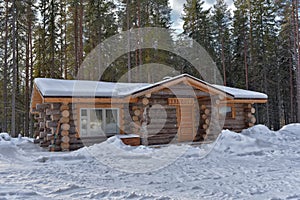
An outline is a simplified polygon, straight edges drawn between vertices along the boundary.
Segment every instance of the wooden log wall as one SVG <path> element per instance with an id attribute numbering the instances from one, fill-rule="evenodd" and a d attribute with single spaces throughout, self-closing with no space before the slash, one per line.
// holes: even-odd
<path id="1" fill-rule="evenodd" d="M 202 140 L 209 141 L 213 141 L 217 138 L 221 131 L 220 130 L 218 110 L 218 105 L 220 100 L 218 96 L 215 100 L 203 101 L 199 101 L 200 117 L 200 119 L 198 131 L 196 138 L 196 139 L 200 139 L 197 141 L 204 141 Z"/>
<path id="2" fill-rule="evenodd" d="M 39 114 L 35 114 L 35 118 L 36 122 L 34 123 L 35 129 L 35 136 L 37 137 L 37 141 L 36 142 L 40 144 L 41 147 L 48 147 L 50 144 L 49 140 L 48 142 L 46 136 L 51 133 L 51 128 L 50 130 L 47 126 L 46 128 L 46 121 L 50 119 L 50 117 L 46 115 L 46 110 L 50 108 L 50 104 L 37 104 L 36 106 L 36 110 L 38 113 Z"/>
<path id="3" fill-rule="evenodd" d="M 39 130 L 39 136 L 37 141 L 39 142 L 41 147 L 48 147 L 50 151 L 64 151 L 75 150 L 83 146 L 81 142 L 78 138 L 78 134 L 76 129 L 75 122 L 76 118 L 74 118 L 72 107 L 72 104 L 54 103 L 49 104 L 37 104 L 36 107 L 39 114 L 35 114 L 36 123 L 35 124 L 35 136 Z"/>
<path id="4" fill-rule="evenodd" d="M 219 119 L 212 119 L 212 116 L 219 116 L 218 109 L 219 103 L 217 99 L 214 104 L 215 105 L 211 105 L 211 101 L 199 101 L 200 115 L 200 121 L 198 131 L 196 138 L 198 142 L 198 140 L 214 140 L 219 135 L 220 131 L 218 123 L 217 123 Z M 226 106 L 232 106 L 233 116 L 229 115 L 225 117 L 224 126 L 220 129 L 228 129 L 236 132 L 240 132 L 244 129 L 254 126 L 256 119 L 254 115 L 255 113 L 255 108 L 253 108 L 252 104 L 231 104 Z"/>
<path id="5" fill-rule="evenodd" d="M 147 94 L 140 98 L 137 103 L 133 103 L 129 104 L 128 108 L 125 107 L 124 112 L 124 130 L 126 134 L 134 133 L 140 135 L 142 139 L 142 144 L 146 145 L 165 144 L 169 143 L 177 137 L 177 131 L 178 129 L 176 125 L 177 123 L 176 110 L 176 106 L 169 106 L 167 98 L 161 95 L 151 94 Z M 142 126 L 143 122 L 146 130 L 142 130 Z M 167 116 L 162 115 L 161 112 L 165 112 Z M 158 103 L 161 107 L 155 107 Z"/>
<path id="6" fill-rule="evenodd" d="M 148 141 L 149 145 L 163 144 L 167 144 L 177 140 L 178 135 L 177 134 L 178 130 L 177 123 L 176 106 L 169 106 L 166 98 L 164 102 L 163 100 L 160 104 L 162 107 L 156 107 L 152 106 L 149 114 L 150 120 L 150 122 L 147 126 L 148 137 Z M 154 106 L 155 104 L 155 99 L 151 99 L 150 101 Z"/>
<path id="7" fill-rule="evenodd" d="M 245 111 L 244 113 L 245 104 L 234 104 L 229 106 L 233 106 L 235 107 L 231 109 L 234 110 L 235 110 L 235 116 L 233 117 L 229 115 L 230 116 L 226 116 L 225 122 L 224 125 L 224 129 L 228 129 L 236 132 L 240 132 L 247 127 L 245 124 Z"/>

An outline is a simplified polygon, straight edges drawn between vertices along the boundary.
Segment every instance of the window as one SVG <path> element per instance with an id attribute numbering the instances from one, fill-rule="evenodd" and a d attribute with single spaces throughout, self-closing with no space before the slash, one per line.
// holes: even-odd
<path id="1" fill-rule="evenodd" d="M 92 108 L 86 109 L 88 108 L 82 108 L 80 111 L 80 132 L 82 137 L 87 136 L 111 136 L 117 134 L 119 134 L 119 111 L 118 109 L 106 108 Z"/>
<path id="2" fill-rule="evenodd" d="M 219 109 L 219 114 L 229 118 L 235 118 L 235 110 L 234 105 L 229 105 L 225 106 L 220 106 Z"/>

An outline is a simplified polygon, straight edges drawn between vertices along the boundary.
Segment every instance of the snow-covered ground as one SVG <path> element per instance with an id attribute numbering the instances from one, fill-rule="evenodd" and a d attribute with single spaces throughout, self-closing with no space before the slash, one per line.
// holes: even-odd
<path id="1" fill-rule="evenodd" d="M 123 145 L 119 139 L 115 137 L 111 138 L 106 142 L 73 152 L 66 152 L 54 153 L 45 151 L 36 145 L 29 138 L 11 138 L 5 133 L 0 134 L 0 199 L 115 199 L 262 199 L 300 199 L 300 124 L 291 124 L 276 132 L 270 131 L 267 127 L 259 125 L 244 131 L 241 135 L 225 129 L 215 143 L 201 146 L 177 145 L 169 145 L 161 148 L 131 147 Z"/>

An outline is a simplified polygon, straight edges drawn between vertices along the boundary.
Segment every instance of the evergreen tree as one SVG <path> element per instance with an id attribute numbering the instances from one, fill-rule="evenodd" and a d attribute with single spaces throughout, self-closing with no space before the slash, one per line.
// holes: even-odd
<path id="1" fill-rule="evenodd" d="M 215 5 L 213 7 L 212 26 L 213 34 L 213 38 L 214 58 L 217 64 L 217 65 L 222 73 L 223 74 L 224 84 L 225 86 L 227 83 L 227 78 L 231 73 L 231 71 L 229 67 L 231 66 L 231 57 L 230 36 L 231 14 L 226 3 L 222 0 L 217 0 Z M 229 79 L 230 81 L 230 76 Z"/>
<path id="2" fill-rule="evenodd" d="M 230 82 L 234 85 L 232 86 L 249 89 L 248 78 L 248 71 L 249 53 L 248 49 L 249 43 L 249 28 L 248 11 L 248 7 L 247 0 L 236 0 L 234 3 L 236 9 L 234 12 L 233 22 L 232 39 L 231 38 L 232 44 L 232 63 L 231 68 L 234 73 L 234 76 L 231 76 Z"/>
<path id="3" fill-rule="evenodd" d="M 204 10 L 203 6 L 204 2 L 203 0 L 187 0 L 187 1 L 184 5 L 184 14 L 182 18 L 184 22 L 183 29 L 185 34 L 187 35 L 196 41 L 205 48 L 208 52 L 212 54 L 212 26 L 210 16 L 210 9 L 208 10 Z"/>
<path id="4" fill-rule="evenodd" d="M 171 10 L 169 7 L 167 0 L 159 0 L 155 1 L 153 0 L 149 1 L 145 0 L 121 0 L 122 8 L 119 15 L 120 25 L 124 31 L 129 30 L 134 28 L 155 27 L 166 28 L 164 29 L 170 30 L 170 14 Z M 159 63 L 166 64 L 171 57 L 170 53 L 160 51 L 156 48 L 157 44 L 153 43 L 153 49 L 141 49 L 140 46 L 143 40 L 147 40 L 147 38 L 142 38 L 139 33 L 133 45 L 130 39 L 131 35 L 128 35 L 128 41 L 127 45 L 128 49 L 133 48 L 133 47 L 138 49 L 134 52 L 130 52 L 126 55 L 125 55 L 117 61 L 119 67 L 118 72 L 125 73 L 137 66 L 150 63 Z M 146 68 L 147 74 L 143 74 L 139 67 L 135 74 L 128 73 L 128 78 L 127 80 L 135 82 L 145 81 L 149 82 L 153 82 L 156 78 L 155 79 L 156 74 L 152 72 L 148 65 L 147 70 Z M 164 36 L 156 34 L 157 35 L 147 35 L 147 37 L 156 38 L 156 42 L 160 40 L 163 40 L 170 44 L 172 43 L 171 30 L 168 34 L 164 35 Z M 127 66 L 126 69 L 120 66 Z"/>
<path id="5" fill-rule="evenodd" d="M 250 55 L 249 72 L 251 76 L 251 80 L 250 81 L 251 85 L 250 89 L 254 89 L 265 93 L 272 97 L 270 87 L 271 89 L 270 83 L 272 83 L 272 78 L 275 76 L 271 76 L 270 77 L 271 73 L 276 73 L 276 69 L 273 67 L 277 65 L 276 58 L 276 46 L 273 45 L 277 43 L 276 38 L 277 31 L 276 16 L 276 7 L 274 3 L 266 0 L 261 0 L 257 1 L 250 1 L 250 7 L 249 11 L 252 18 L 250 26 Z M 256 113 L 260 123 L 265 123 L 268 127 L 271 122 L 270 117 L 272 114 L 270 111 L 273 99 L 269 98 L 269 103 L 259 106 L 262 108 Z"/>
<path id="6" fill-rule="evenodd" d="M 10 34 L 9 23 L 11 14 L 10 13 L 10 6 L 11 6 L 8 1 L 1 1 L 1 13 L 3 13 L 1 20 L 1 28 L 0 26 L 1 32 L 1 48 L 0 46 L 1 52 L 1 61 L 2 71 L 3 77 L 1 77 L 2 81 L 2 89 L 3 109 L 3 114 L 4 112 L 3 118 L 1 121 L 2 127 L 1 127 L 4 132 L 8 131 L 8 105 L 9 107 L 8 93 L 9 77 L 8 79 L 9 69 L 9 59 L 10 49 L 8 44 L 9 42 Z"/>
<path id="7" fill-rule="evenodd" d="M 17 57 L 16 53 L 17 49 L 17 42 L 16 37 L 17 39 L 16 27 L 17 15 L 17 11 L 16 0 L 13 0 L 12 5 L 12 55 L 13 62 L 12 67 L 12 90 L 11 109 L 12 107 L 11 116 L 11 134 L 14 138 L 15 137 L 17 136 L 16 125 L 16 105 L 17 87 L 17 74 L 18 76 L 17 69 Z"/>
<path id="8" fill-rule="evenodd" d="M 37 26 L 35 38 L 34 40 L 39 41 L 35 43 L 34 49 L 36 49 L 35 53 L 37 54 L 36 56 L 42 60 L 38 60 L 34 66 L 35 70 L 35 75 L 41 77 L 45 77 L 58 78 L 62 76 L 60 69 L 58 57 L 59 57 L 59 42 L 58 27 L 57 22 L 59 15 L 59 4 L 58 0 L 41 0 L 39 3 L 39 10 L 41 17 L 41 23 Z"/>
<path id="9" fill-rule="evenodd" d="M 33 86 L 33 80 L 32 76 L 33 68 L 33 55 L 32 32 L 35 21 L 34 3 L 34 1 L 32 0 L 27 0 L 26 3 L 26 7 L 25 11 L 26 21 L 25 23 L 26 27 L 26 42 L 25 47 L 26 45 L 25 60 L 25 93 L 25 100 L 24 105 L 25 113 L 24 111 L 25 116 L 24 123 L 24 134 L 26 134 L 26 136 L 29 136 L 29 133 L 32 133 L 32 129 L 30 129 L 30 124 L 32 125 L 33 123 L 32 118 L 29 112 L 30 110 L 30 101 L 31 93 Z"/>

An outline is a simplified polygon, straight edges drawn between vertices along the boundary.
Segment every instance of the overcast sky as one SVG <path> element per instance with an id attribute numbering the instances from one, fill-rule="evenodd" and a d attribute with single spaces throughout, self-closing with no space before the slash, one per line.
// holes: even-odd
<path id="1" fill-rule="evenodd" d="M 183 22 L 181 19 L 181 18 L 183 11 L 183 6 L 186 1 L 187 0 L 168 0 L 170 1 L 170 5 L 172 9 L 171 18 L 173 23 L 172 28 L 176 29 L 177 34 L 178 33 L 180 33 L 184 30 L 182 30 Z M 211 7 L 216 1 L 217 0 L 205 0 L 204 8 L 207 9 Z M 225 0 L 228 5 L 230 9 L 234 9 L 233 0 Z"/>

